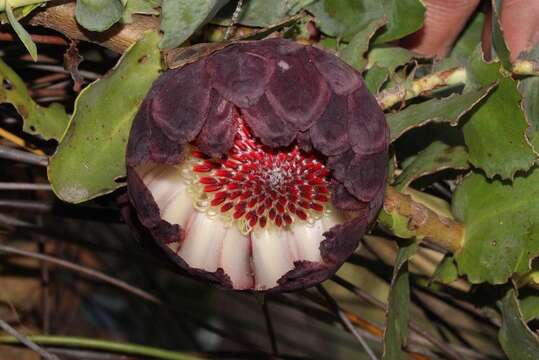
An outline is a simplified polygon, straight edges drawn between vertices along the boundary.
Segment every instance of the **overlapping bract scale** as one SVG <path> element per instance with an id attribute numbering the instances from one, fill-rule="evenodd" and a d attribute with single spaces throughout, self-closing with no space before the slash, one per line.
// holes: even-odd
<path id="1" fill-rule="evenodd" d="M 171 165 L 180 164 L 185 156 L 185 145 L 194 146 L 207 156 L 217 158 L 226 156 L 234 145 L 234 116 L 241 116 L 257 140 L 272 149 L 284 149 L 296 143 L 302 151 L 313 152 L 324 160 L 330 172 L 332 205 L 336 210 L 353 211 L 356 216 L 341 224 L 333 226 L 320 244 L 322 263 L 298 261 L 292 270 L 278 281 L 280 290 L 290 290 L 310 285 L 331 275 L 354 249 L 361 236 L 375 217 L 382 202 L 387 170 L 388 130 L 383 113 L 363 82 L 360 74 L 337 57 L 320 49 L 286 40 L 273 38 L 266 40 L 231 44 L 193 63 L 165 72 L 155 83 L 142 105 L 135 119 L 127 150 L 128 179 L 130 196 L 142 223 L 154 234 L 182 234 L 182 228 L 166 226 L 154 204 L 146 204 L 152 196 L 145 193 L 144 198 L 137 197 L 143 186 L 134 180 L 133 170 L 148 162 Z M 227 274 L 220 270 L 208 274 L 201 269 L 193 270 L 182 260 L 178 264 L 225 286 L 232 286 Z"/>

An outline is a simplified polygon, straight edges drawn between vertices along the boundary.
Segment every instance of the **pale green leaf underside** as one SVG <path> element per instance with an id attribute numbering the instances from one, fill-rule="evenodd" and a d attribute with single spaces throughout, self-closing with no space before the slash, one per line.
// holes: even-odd
<path id="1" fill-rule="evenodd" d="M 67 126 L 69 119 L 62 105 L 54 103 L 48 107 L 43 107 L 37 104 L 32 98 L 28 91 L 25 83 L 16 73 L 0 59 L 0 103 L 7 103 L 12 104 L 23 119 L 23 130 L 28 133 L 42 136 L 43 138 L 60 140 Z"/>
<path id="2" fill-rule="evenodd" d="M 93 83 L 82 91 L 77 99 L 74 112 L 67 133 L 50 161 L 48 172 L 50 181 L 57 196 L 68 202 L 78 203 L 112 191 L 122 185 L 114 180 L 125 175 L 125 152 L 132 121 L 143 99 L 153 82 L 159 74 L 161 65 L 158 44 L 160 38 L 157 32 L 150 32 L 130 48 L 114 70 L 107 76 Z"/>

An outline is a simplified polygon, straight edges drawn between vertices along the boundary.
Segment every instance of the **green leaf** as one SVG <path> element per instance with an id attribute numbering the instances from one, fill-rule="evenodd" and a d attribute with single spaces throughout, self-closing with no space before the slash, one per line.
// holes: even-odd
<path id="1" fill-rule="evenodd" d="M 34 61 L 37 61 L 37 49 L 36 45 L 31 38 L 30 35 L 18 21 L 14 14 L 8 0 L 5 4 L 5 9 L 9 23 L 28 51 Z"/>
<path id="2" fill-rule="evenodd" d="M 409 309 L 410 301 L 409 275 L 407 263 L 410 258 L 414 255 L 418 245 L 418 242 L 409 242 L 408 244 L 401 247 L 398 254 L 393 272 L 393 276 L 388 300 L 388 304 L 386 318 L 386 327 L 383 340 L 384 350 L 382 360 L 408 359 L 408 356 L 403 352 L 402 347 L 407 345 L 408 335 Z"/>
<path id="3" fill-rule="evenodd" d="M 383 9 L 378 0 L 321 0 L 308 7 L 309 11 L 315 16 L 315 21 L 324 34 L 341 38 L 348 42 L 354 35 L 373 21 L 378 20 L 384 17 Z"/>
<path id="4" fill-rule="evenodd" d="M 43 107 L 34 102 L 27 90 L 26 85 L 22 79 L 9 67 L 0 58 L 0 103 L 7 103 L 12 104 L 24 120 L 23 127 L 24 131 L 31 134 L 38 134 L 47 139 L 53 139 L 60 140 L 66 129 L 69 119 L 63 106 L 57 103 L 54 103 L 48 107 Z"/>
<path id="5" fill-rule="evenodd" d="M 500 74 L 500 63 L 485 63 L 478 48 L 474 53 L 469 63 L 468 74 L 471 83 L 468 87 L 479 86 L 484 86 L 498 80 L 498 87 L 492 91 L 487 100 L 477 107 L 463 127 L 463 132 L 470 156 L 470 162 L 485 171 L 489 179 L 497 175 L 505 179 L 512 179 L 516 171 L 527 170 L 534 164 L 537 157 L 525 136 L 528 125 L 523 112 L 520 107 L 521 97 L 517 89 L 517 82 L 510 77 Z"/>
<path id="6" fill-rule="evenodd" d="M 529 76 L 519 81 L 518 85 L 518 89 L 522 97 L 522 102 L 521 106 L 524 111 L 527 120 L 529 124 L 527 131 L 527 136 L 536 151 L 539 150 L 539 101 L 536 100 L 539 99 L 539 76 Z M 538 45 L 528 53 L 521 54 L 521 59 L 536 61 L 539 59 L 539 45 Z"/>
<path id="7" fill-rule="evenodd" d="M 76 0 L 75 16 L 78 23 L 87 30 L 100 32 L 109 29 L 114 24 L 120 20 L 123 12 L 123 3 L 119 0 Z"/>
<path id="8" fill-rule="evenodd" d="M 438 265 L 432 277 L 433 280 L 445 284 L 450 284 L 458 279 L 458 271 L 453 255 L 446 254 L 443 259 Z"/>
<path id="9" fill-rule="evenodd" d="M 250 0 L 244 2 L 243 8 L 238 22 L 242 25 L 260 27 L 268 27 L 280 22 L 284 19 L 300 11 L 300 10 L 314 2 L 314 0 L 275 0 L 271 1 L 263 0 Z M 226 8 L 230 8 L 226 18 L 230 19 L 236 5 L 234 1 Z M 227 26 L 231 21 L 227 21 Z"/>
<path id="10" fill-rule="evenodd" d="M 377 221 L 381 224 L 384 229 L 398 237 L 405 239 L 411 239 L 417 236 L 415 233 L 409 229 L 409 220 L 407 217 L 400 215 L 397 211 L 392 212 L 388 212 L 383 208 L 379 213 Z"/>
<path id="11" fill-rule="evenodd" d="M 476 12 L 472 19 L 468 24 L 455 43 L 451 52 L 451 57 L 457 59 L 460 63 L 464 63 L 471 55 L 481 40 L 482 33 L 485 20 L 484 14 L 480 12 Z"/>
<path id="12" fill-rule="evenodd" d="M 519 81 L 518 88 L 522 96 L 522 107 L 525 113 L 527 121 L 529 122 L 529 126 L 527 130 L 527 136 L 536 150 L 539 150 L 539 136 L 537 136 L 539 132 L 539 76 L 531 76 Z"/>
<path id="13" fill-rule="evenodd" d="M 370 92 L 375 94 L 378 93 L 386 81 L 389 75 L 387 69 L 381 67 L 377 65 L 374 65 L 368 69 L 363 75 L 366 85 Z"/>
<path id="14" fill-rule="evenodd" d="M 339 56 L 345 61 L 359 71 L 362 71 L 367 64 L 367 60 L 364 56 L 368 49 L 370 40 L 376 31 L 385 24 L 385 18 L 380 18 L 369 23 L 362 29 L 354 35 L 348 45 L 341 50 Z"/>
<path id="15" fill-rule="evenodd" d="M 398 47 L 382 47 L 375 47 L 368 52 L 368 69 L 364 74 L 365 81 L 370 91 L 376 94 L 384 84 L 388 78 L 393 78 L 395 74 L 396 69 L 410 61 L 414 56 L 414 54 L 406 49 Z"/>
<path id="16" fill-rule="evenodd" d="M 289 8 L 289 12 L 290 14 L 294 14 L 302 10 L 307 7 L 313 3 L 318 0 L 285 0 L 288 4 Z"/>
<path id="17" fill-rule="evenodd" d="M 33 4 L 22 6 L 16 8 L 12 8 L 13 16 L 18 20 L 20 20 L 28 15 L 35 9 L 39 7 L 45 3 L 45 0 L 42 1 L 35 4 Z M 9 20 L 6 13 L 4 12 L 5 8 L 4 3 L 0 1 L 0 24 L 4 24 L 9 23 Z"/>
<path id="18" fill-rule="evenodd" d="M 461 94 L 454 94 L 448 97 L 441 99 L 432 99 L 416 105 L 410 105 L 403 110 L 395 113 L 388 114 L 386 118 L 390 129 L 391 139 L 392 142 L 399 138 L 404 133 L 414 128 L 422 126 L 430 122 L 448 122 L 452 125 L 456 125 L 461 117 L 477 105 L 491 90 L 493 86 L 487 86 Z"/>
<path id="19" fill-rule="evenodd" d="M 156 8 L 161 5 L 161 0 L 127 0 L 122 14 L 121 21 L 124 23 L 131 23 L 133 14 L 155 15 L 159 15 L 159 12 Z"/>
<path id="20" fill-rule="evenodd" d="M 50 161 L 48 172 L 50 182 L 57 196 L 68 202 L 78 203 L 112 191 L 122 185 L 114 180 L 125 175 L 125 149 L 132 121 L 145 95 L 160 72 L 160 53 L 158 48 L 159 36 L 157 32 L 149 32 L 126 52 L 113 71 L 103 78 L 91 84 L 82 91 L 76 101 L 75 108 L 67 133 Z"/>
<path id="21" fill-rule="evenodd" d="M 161 49 L 168 49 L 180 46 L 185 41 L 198 29 L 210 20 L 229 0 L 199 0 L 195 1 L 187 0 L 163 0 L 161 8 L 161 29 L 164 35 L 160 45 Z"/>
<path id="22" fill-rule="evenodd" d="M 377 43 L 383 43 L 393 41 L 415 32 L 421 28 L 423 24 L 425 13 L 425 8 L 421 1 L 417 0 L 382 0 L 385 16 L 389 19 L 385 29 L 375 41 Z"/>
<path id="23" fill-rule="evenodd" d="M 498 304 L 502 314 L 502 324 L 498 335 L 498 339 L 505 353 L 510 360 L 536 360 L 539 353 L 539 338 L 531 332 L 523 320 L 522 315 L 514 289 L 511 289 Z"/>
<path id="24" fill-rule="evenodd" d="M 492 22 L 492 40 L 493 46 L 500 61 L 503 66 L 506 70 L 510 70 L 512 66 L 510 59 L 510 52 L 505 41 L 503 32 L 500 21 L 502 2 L 502 0 L 491 0 L 493 17 Z"/>
<path id="25" fill-rule="evenodd" d="M 523 317 L 523 321 L 526 322 L 539 319 L 539 292 L 536 291 L 534 294 L 530 294 L 523 296 L 519 299 L 520 301 L 520 306 L 522 310 Z"/>
<path id="26" fill-rule="evenodd" d="M 312 4 L 318 0 L 274 0 L 270 1 L 264 0 L 251 0 L 243 2 L 243 6 L 237 23 L 247 26 L 269 28 L 286 20 L 286 19 Z M 221 9 L 214 19 L 210 20 L 212 24 L 217 24 L 223 26 L 229 26 L 234 12 L 236 9 L 237 1 L 229 2 L 229 3 Z"/>
<path id="27" fill-rule="evenodd" d="M 495 284 L 505 283 L 512 274 L 524 272 L 530 269 L 530 260 L 539 254 L 539 204 L 537 200 L 539 193 L 539 170 L 534 170 L 524 177 L 517 177 L 512 184 L 498 180 L 489 180 L 478 173 L 472 173 L 464 179 L 455 192 L 452 205 L 454 214 L 465 226 L 465 239 L 463 249 L 455 255 L 460 273 L 466 275 L 472 283 L 488 282 Z"/>
<path id="28" fill-rule="evenodd" d="M 261 27 L 266 27 L 278 22 L 289 14 L 289 7 L 287 1 L 278 0 L 276 1 L 256 0 L 246 1 L 239 20 L 242 25 Z"/>
<path id="29" fill-rule="evenodd" d="M 409 62 L 413 57 L 418 56 L 408 50 L 404 48 L 398 47 L 388 47 L 384 46 L 382 47 L 375 47 L 369 52 L 368 56 L 368 60 L 369 66 L 377 65 L 381 67 L 386 68 L 390 74 L 394 73 L 397 68 Z"/>
<path id="30" fill-rule="evenodd" d="M 396 179 L 394 185 L 399 191 L 409 186 L 414 180 L 426 175 L 432 174 L 447 169 L 466 169 L 469 167 L 468 160 L 468 155 L 464 146 L 451 146 L 439 141 L 435 141 L 417 155 L 414 159 L 402 172 Z"/>

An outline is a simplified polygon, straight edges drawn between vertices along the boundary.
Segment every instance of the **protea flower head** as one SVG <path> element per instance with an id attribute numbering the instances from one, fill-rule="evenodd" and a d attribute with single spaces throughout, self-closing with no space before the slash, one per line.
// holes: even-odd
<path id="1" fill-rule="evenodd" d="M 387 164 L 388 131 L 383 113 L 356 71 L 334 56 L 316 48 L 281 39 L 270 39 L 254 42 L 235 43 L 181 68 L 167 71 L 154 84 L 136 116 L 130 136 L 127 153 L 128 193 L 139 220 L 170 258 L 190 273 L 232 289 L 266 291 L 287 291 L 313 285 L 331 276 L 354 250 L 382 204 Z"/>

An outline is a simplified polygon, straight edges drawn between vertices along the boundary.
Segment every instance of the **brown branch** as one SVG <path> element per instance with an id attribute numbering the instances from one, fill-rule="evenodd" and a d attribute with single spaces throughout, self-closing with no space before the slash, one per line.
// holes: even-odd
<path id="1" fill-rule="evenodd" d="M 424 239 L 454 253 L 459 251 L 464 246 L 464 227 L 461 223 L 437 213 L 428 207 L 413 200 L 411 196 L 402 193 L 388 185 L 386 192 L 384 202 L 384 209 L 387 213 L 400 215 L 407 220 L 407 230 L 418 239 Z"/>
<path id="2" fill-rule="evenodd" d="M 438 214 L 424 205 L 414 201 L 410 195 L 403 194 L 392 187 L 388 187 L 386 191 L 384 202 L 384 209 L 387 213 L 400 215 L 407 220 L 407 230 L 417 238 L 426 240 L 454 253 L 459 251 L 464 246 L 464 228 L 462 224 L 454 220 Z"/>
<path id="3" fill-rule="evenodd" d="M 50 4 L 42 10 L 38 10 L 29 20 L 29 24 L 51 28 L 63 34 L 68 38 L 93 42 L 103 46 L 121 54 L 130 46 L 143 36 L 144 32 L 151 30 L 159 29 L 159 20 L 157 17 L 140 15 L 133 15 L 133 21 L 129 24 L 116 24 L 104 32 L 92 32 L 84 29 L 76 22 L 75 15 L 75 2 L 66 2 L 68 3 Z"/>

